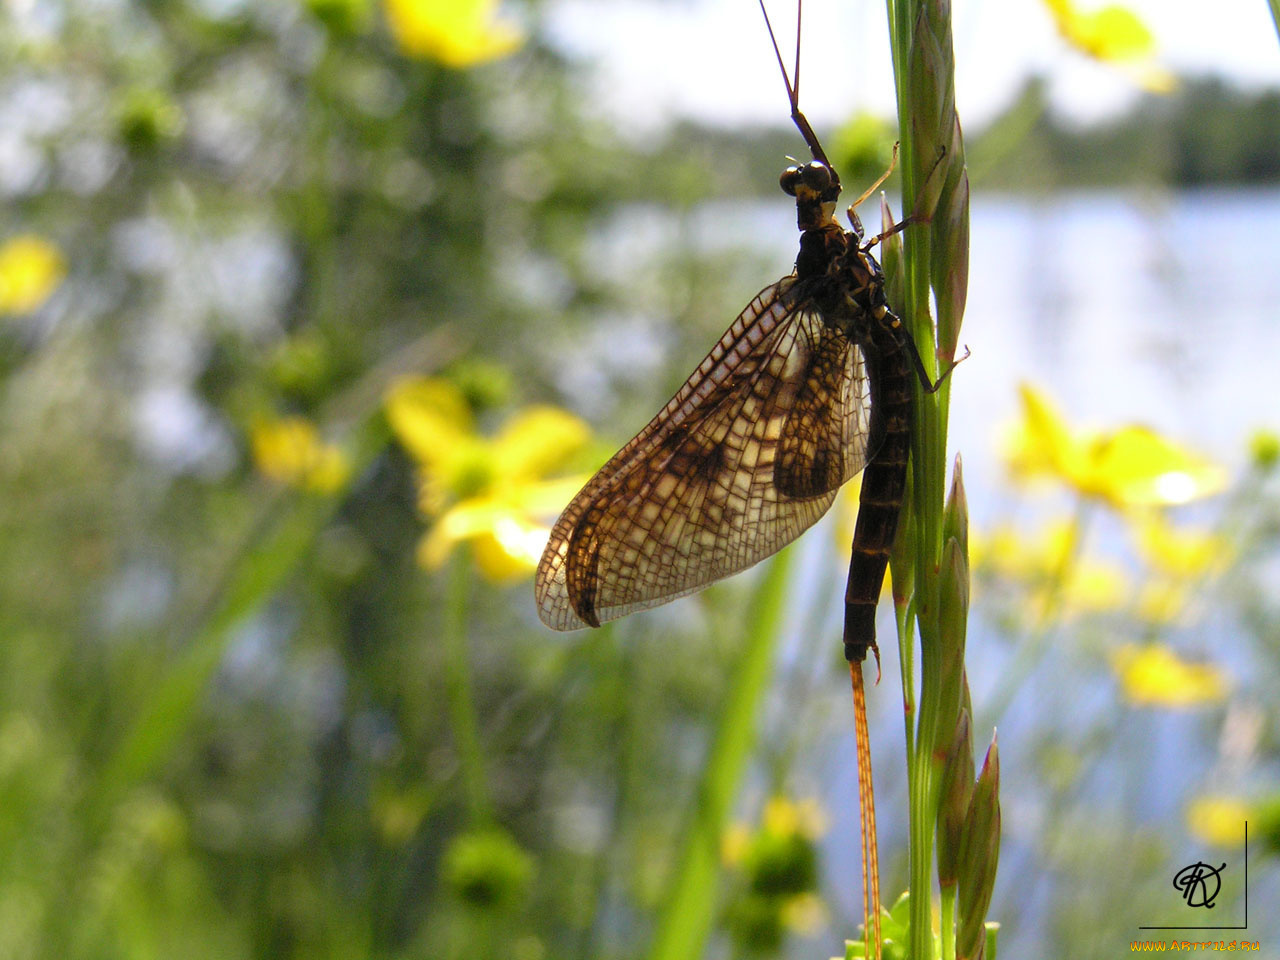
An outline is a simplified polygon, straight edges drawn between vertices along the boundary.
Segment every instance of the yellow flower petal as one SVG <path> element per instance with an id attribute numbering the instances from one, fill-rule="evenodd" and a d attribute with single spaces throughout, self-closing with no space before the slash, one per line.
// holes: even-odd
<path id="1" fill-rule="evenodd" d="M 471 544 L 478 568 L 487 579 L 500 582 L 527 575 L 535 569 L 550 533 L 550 529 L 530 521 L 506 505 L 490 498 L 478 498 L 461 502 L 448 510 L 434 523 L 419 545 L 418 561 L 425 569 L 436 570 L 442 566 L 456 545 L 465 541 Z"/>
<path id="2" fill-rule="evenodd" d="M 460 390 L 447 380 L 432 378 L 407 378 L 392 385 L 384 398 L 384 408 L 393 433 L 411 456 L 428 469 L 440 470 L 452 459 L 456 459 L 460 448 L 473 433 L 471 411 Z"/>
<path id="3" fill-rule="evenodd" d="M 779 835 L 789 835 L 797 832 L 798 820 L 798 814 L 795 804 L 786 797 L 773 797 L 766 803 L 762 816 L 762 824 L 764 829 L 771 833 Z"/>
<path id="4" fill-rule="evenodd" d="M 1141 647 L 1126 645 L 1116 652 L 1112 661 L 1126 696 L 1135 705 L 1183 708 L 1218 702 L 1225 698 L 1228 688 L 1226 676 L 1220 669 L 1208 664 L 1195 663 L 1184 660 L 1167 647 L 1153 644 Z"/>
<path id="5" fill-rule="evenodd" d="M 1162 506 L 1182 504 L 1221 492 L 1227 485 L 1227 474 L 1223 468 L 1177 445 L 1146 427 L 1126 427 L 1098 439 L 1091 445 L 1089 466 L 1077 478 L 1076 484 L 1082 492 L 1095 494 L 1117 506 Z"/>
<path id="6" fill-rule="evenodd" d="M 1131 11 L 1119 5 L 1109 5 L 1092 12 L 1081 11 L 1067 0 L 1045 0 L 1060 33 L 1067 42 L 1088 56 L 1102 61 L 1123 62 L 1150 56 L 1155 50 L 1154 38 L 1143 22 Z"/>
<path id="7" fill-rule="evenodd" d="M 430 58 L 453 68 L 464 68 L 503 57 L 517 49 L 523 43 L 523 36 L 512 24 L 496 19 L 497 0 L 385 0 L 385 11 L 392 34 L 402 52 L 409 56 Z"/>
<path id="8" fill-rule="evenodd" d="M 530 517 L 552 521 L 556 520 L 574 495 L 579 492 L 590 478 L 591 474 L 578 474 L 554 479 L 524 483 L 503 492 L 503 499 L 515 509 Z"/>
<path id="9" fill-rule="evenodd" d="M 562 409 L 546 406 L 535 406 L 518 413 L 509 420 L 491 443 L 498 476 L 517 482 L 537 478 L 563 469 L 565 462 L 585 446 L 590 436 L 590 429 L 584 421 Z"/>
<path id="10" fill-rule="evenodd" d="M 252 426 L 250 442 L 254 462 L 263 474 L 282 484 L 319 493 L 332 493 L 342 488 L 350 475 L 350 466 L 341 450 L 333 445 L 322 442 L 314 424 L 302 417 L 287 417 L 275 420 L 260 420 Z"/>
<path id="11" fill-rule="evenodd" d="M 31 235 L 20 235 L 12 238 L 0 245 L 0 313 L 22 314 L 33 312 L 44 304 L 65 276 L 66 264 L 59 248 L 42 238 Z"/>
<path id="12" fill-rule="evenodd" d="M 826 816 L 819 802 L 812 797 L 797 802 L 785 797 L 774 797 L 767 802 L 762 815 L 762 825 L 765 830 L 776 835 L 783 836 L 795 834 L 811 839 L 817 839 L 825 833 L 827 828 Z"/>
<path id="13" fill-rule="evenodd" d="M 1022 384 L 1019 389 L 1022 408 L 1022 418 L 1008 433 L 1003 444 L 1003 454 L 1013 479 L 1022 482 L 1048 477 L 1069 481 L 1071 474 L 1068 463 L 1079 455 L 1076 442 L 1067 424 L 1045 395 L 1029 384 Z"/>
<path id="14" fill-rule="evenodd" d="M 1240 799 L 1222 796 L 1202 796 L 1192 801 L 1187 810 L 1187 821 L 1190 832 L 1204 843 L 1223 848 L 1238 848 L 1243 844 L 1245 822 L 1251 818 L 1252 809 Z"/>

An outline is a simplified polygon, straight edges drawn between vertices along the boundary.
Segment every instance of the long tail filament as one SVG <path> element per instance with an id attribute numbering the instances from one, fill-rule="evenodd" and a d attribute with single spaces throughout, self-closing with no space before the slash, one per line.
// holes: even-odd
<path id="1" fill-rule="evenodd" d="M 850 670 L 853 695 L 860 803 L 864 906 L 864 926 L 865 958 L 881 960 L 882 950 L 878 854 L 870 747 L 861 661 L 850 661 Z"/>

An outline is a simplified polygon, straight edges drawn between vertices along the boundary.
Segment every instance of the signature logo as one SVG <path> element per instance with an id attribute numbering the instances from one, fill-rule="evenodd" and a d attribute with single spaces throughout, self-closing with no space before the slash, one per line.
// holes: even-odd
<path id="1" fill-rule="evenodd" d="M 1221 872 L 1226 866 L 1225 862 L 1215 869 L 1204 862 L 1197 862 L 1180 869 L 1173 879 L 1173 886 L 1180 891 L 1184 900 L 1188 906 L 1212 909 L 1221 888 Z"/>

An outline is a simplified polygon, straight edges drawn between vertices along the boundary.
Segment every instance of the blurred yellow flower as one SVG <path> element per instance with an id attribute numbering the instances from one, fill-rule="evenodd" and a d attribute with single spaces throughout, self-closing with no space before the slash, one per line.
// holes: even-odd
<path id="1" fill-rule="evenodd" d="M 816 893 L 811 891 L 801 893 L 787 899 L 782 906 L 782 921 L 785 926 L 803 936 L 814 936 L 824 929 L 828 920 L 828 914 L 824 903 Z"/>
<path id="2" fill-rule="evenodd" d="M 523 43 L 523 35 L 516 27 L 497 18 L 498 0 L 385 0 L 384 9 L 393 37 L 403 53 L 412 57 L 429 58 L 456 69 L 482 64 L 508 55 Z"/>
<path id="3" fill-rule="evenodd" d="M 1067 43 L 1088 57 L 1120 68 L 1131 75 L 1138 84 L 1154 93 L 1167 93 L 1176 86 L 1176 76 L 1154 62 L 1155 44 L 1154 37 L 1140 18 L 1127 8 L 1117 5 L 1109 5 L 1093 11 L 1081 11 L 1069 0 L 1044 0 L 1060 34 Z"/>
<path id="4" fill-rule="evenodd" d="M 1117 508 L 1176 505 L 1220 492 L 1226 485 L 1226 472 L 1220 466 L 1167 440 L 1148 428 L 1130 425 L 1108 433 L 1073 432 L 1043 394 L 1025 383 L 1020 390 L 1024 414 L 1006 441 L 1005 457 L 1013 477 L 1024 482 L 1051 477 L 1087 497 L 1099 499 Z"/>
<path id="5" fill-rule="evenodd" d="M 774 797 L 767 802 L 762 815 L 762 826 L 766 831 L 781 836 L 798 835 L 811 840 L 816 840 L 825 834 L 828 826 L 825 812 L 817 800 L 811 797 L 797 802 L 785 797 Z"/>
<path id="6" fill-rule="evenodd" d="M 492 438 L 476 434 L 469 406 L 458 387 L 443 379 L 411 378 L 394 384 L 385 398 L 385 411 L 394 434 L 420 467 L 420 508 L 431 524 L 419 546 L 418 561 L 427 569 L 439 569 L 457 544 L 470 542 L 480 569 L 491 580 L 505 580 L 528 574 L 535 568 L 550 532 L 547 520 L 553 520 L 587 479 L 584 475 L 545 479 L 587 443 L 590 429 L 578 418 L 558 408 L 537 406 L 515 414 Z"/>
<path id="7" fill-rule="evenodd" d="M 1223 848 L 1240 848 L 1244 837 L 1244 823 L 1251 818 L 1252 809 L 1240 799 L 1225 796 L 1207 795 L 1196 798 L 1191 802 L 1187 810 L 1187 822 L 1190 832 L 1204 843 Z"/>
<path id="8" fill-rule="evenodd" d="M 1113 664 L 1126 697 L 1135 705 L 1183 708 L 1219 702 L 1226 697 L 1228 690 L 1227 676 L 1218 668 L 1208 664 L 1186 661 L 1166 646 L 1155 644 L 1140 646 L 1129 644 L 1114 653 Z"/>
<path id="9" fill-rule="evenodd" d="M 1231 557 L 1231 545 L 1224 537 L 1210 532 L 1179 529 L 1171 525 L 1163 512 L 1150 511 L 1138 518 L 1135 529 L 1139 551 L 1152 567 L 1169 576 L 1186 579 L 1201 579 L 1221 569 Z"/>
<path id="10" fill-rule="evenodd" d="M 259 470 L 269 478 L 284 485 L 318 493 L 331 493 L 343 488 L 350 475 L 350 465 L 342 451 L 336 446 L 322 441 L 314 424 L 305 418 L 293 416 L 274 419 L 260 419 L 252 425 L 250 433 L 252 456 Z"/>
<path id="11" fill-rule="evenodd" d="M 1089 56 L 1102 61 L 1126 61 L 1150 56 L 1155 50 L 1154 38 L 1143 22 L 1132 11 L 1117 5 L 1108 5 L 1094 11 L 1081 11 L 1069 0 L 1044 0 L 1062 37 L 1074 47 Z"/>
<path id="12" fill-rule="evenodd" d="M 19 235 L 11 238 L 0 245 L 0 313 L 21 314 L 33 312 L 44 304 L 65 276 L 66 264 L 60 249 L 48 241 L 33 235 Z"/>
<path id="13" fill-rule="evenodd" d="M 784 797 L 775 797 L 767 802 L 762 812 L 759 828 L 752 829 L 741 823 L 728 828 L 722 838 L 721 851 L 724 862 L 739 869 L 755 898 L 755 907 L 767 906 L 767 911 L 785 922 L 784 910 L 793 898 L 815 892 L 817 885 L 819 851 L 817 841 L 826 829 L 826 816 L 818 802 L 812 799 L 797 802 Z M 797 904 L 795 923 L 815 922 L 812 908 L 820 904 Z"/>
<path id="14" fill-rule="evenodd" d="M 1115 611 L 1124 605 L 1131 589 L 1124 570 L 1117 565 L 1090 558 L 1073 557 L 1078 534 L 1071 522 L 1060 520 L 1048 525 L 1036 535 L 1029 537 L 1011 528 L 998 528 L 985 538 L 971 531 L 970 538 L 971 561 L 974 568 L 988 571 L 1035 588 L 1042 601 L 1053 589 L 1057 608 L 1062 615 Z"/>
<path id="15" fill-rule="evenodd" d="M 1150 624 L 1172 624 L 1180 622 L 1187 617 L 1188 607 L 1194 596 L 1186 581 L 1159 577 L 1142 584 L 1137 596 L 1136 613 L 1139 618 Z"/>

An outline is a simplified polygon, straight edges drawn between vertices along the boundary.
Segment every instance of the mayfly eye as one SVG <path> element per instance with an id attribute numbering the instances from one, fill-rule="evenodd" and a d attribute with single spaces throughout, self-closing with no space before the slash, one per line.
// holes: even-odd
<path id="1" fill-rule="evenodd" d="M 805 165 L 801 172 L 805 185 L 818 193 L 823 193 L 831 186 L 832 178 L 830 169 L 824 164 L 818 161 L 813 161 Z"/>
<path id="2" fill-rule="evenodd" d="M 797 166 L 790 166 L 784 170 L 780 177 L 780 186 L 785 193 L 791 196 L 795 196 L 797 188 L 802 178 L 802 170 Z"/>

